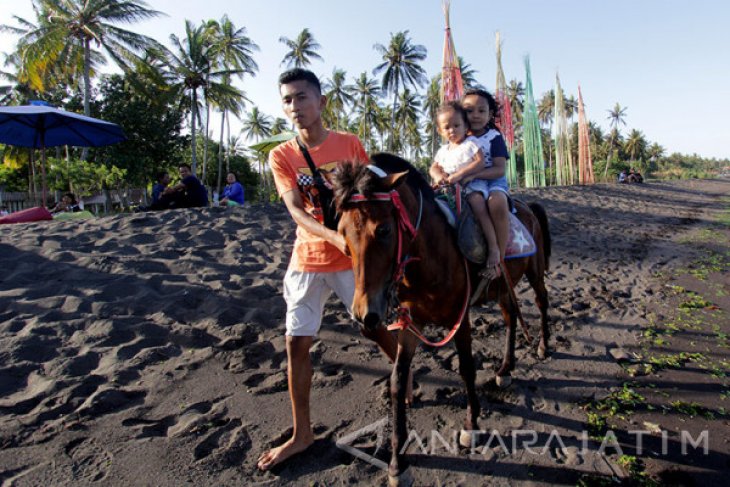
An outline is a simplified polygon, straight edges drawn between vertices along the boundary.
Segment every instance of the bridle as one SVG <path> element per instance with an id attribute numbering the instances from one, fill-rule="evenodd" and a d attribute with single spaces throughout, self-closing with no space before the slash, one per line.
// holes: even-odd
<path id="1" fill-rule="evenodd" d="M 464 262 L 467 284 L 464 302 L 458 320 L 444 339 L 438 342 L 430 342 L 413 323 L 409 308 L 401 304 L 397 297 L 397 288 L 404 278 L 406 266 L 411 262 L 420 260 L 420 258 L 410 256 L 406 251 L 406 247 L 404 243 L 406 235 L 410 240 L 408 247 L 415 241 L 421 223 L 423 208 L 423 195 L 419 189 L 419 207 L 416 225 L 413 225 L 399 194 L 397 190 L 393 189 L 387 192 L 374 192 L 368 197 L 360 193 L 353 194 L 348 201 L 352 203 L 358 203 L 372 201 L 391 202 L 395 208 L 397 227 L 397 262 L 388 291 L 388 309 L 393 312 L 397 321 L 389 325 L 387 330 L 408 330 L 416 336 L 424 343 L 433 347 L 441 347 L 450 341 L 458 330 L 468 308 L 470 292 L 470 284 L 468 267 L 465 259 Z M 383 170 L 371 164 L 365 167 L 381 178 L 388 176 Z"/>

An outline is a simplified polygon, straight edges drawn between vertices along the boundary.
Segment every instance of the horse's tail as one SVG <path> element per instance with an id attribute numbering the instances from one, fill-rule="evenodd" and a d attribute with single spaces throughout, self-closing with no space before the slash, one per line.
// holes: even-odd
<path id="1" fill-rule="evenodd" d="M 549 261 L 551 254 L 551 237 L 549 227 L 548 218 L 544 208 L 539 203 L 530 203 L 529 206 L 539 223 L 541 229 L 543 245 L 543 250 L 545 262 L 545 270 L 549 270 Z"/>

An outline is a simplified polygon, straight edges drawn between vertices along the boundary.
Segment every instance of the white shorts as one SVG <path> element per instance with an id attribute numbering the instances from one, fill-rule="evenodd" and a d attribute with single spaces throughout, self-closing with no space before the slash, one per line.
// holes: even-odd
<path id="1" fill-rule="evenodd" d="M 284 298 L 287 304 L 286 321 L 286 336 L 316 336 L 320 328 L 324 306 L 333 290 L 346 307 L 348 312 L 352 315 L 352 304 L 355 287 L 353 270 L 347 270 L 336 272 L 301 272 L 289 268 L 284 279 Z"/>

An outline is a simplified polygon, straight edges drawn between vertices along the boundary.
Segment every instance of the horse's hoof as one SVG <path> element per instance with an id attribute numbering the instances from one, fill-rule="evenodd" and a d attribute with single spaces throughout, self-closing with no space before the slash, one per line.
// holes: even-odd
<path id="1" fill-rule="evenodd" d="M 512 384 L 512 380 L 511 376 L 507 375 L 508 376 L 501 376 L 497 375 L 495 378 L 496 385 L 501 389 L 504 389 L 508 387 Z"/>
<path id="2" fill-rule="evenodd" d="M 414 482 L 411 472 L 409 467 L 397 476 L 388 475 L 388 483 L 389 487 L 411 487 Z"/>
<path id="3" fill-rule="evenodd" d="M 459 436 L 459 443 L 462 447 L 467 448 L 474 448 L 473 439 L 475 435 L 474 431 L 472 431 L 461 429 Z"/>
<path id="4" fill-rule="evenodd" d="M 546 347 L 540 346 L 538 349 L 538 358 L 541 360 L 543 360 L 547 358 L 548 353 Z"/>

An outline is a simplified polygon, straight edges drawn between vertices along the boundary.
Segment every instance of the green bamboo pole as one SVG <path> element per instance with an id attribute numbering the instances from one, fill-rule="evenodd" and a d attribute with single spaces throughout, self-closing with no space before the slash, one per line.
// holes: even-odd
<path id="1" fill-rule="evenodd" d="M 523 114 L 523 143 L 525 162 L 525 187 L 544 187 L 546 183 L 545 178 L 544 159 L 542 143 L 537 111 L 533 91 L 530 66 L 529 56 L 525 56 L 526 79 L 525 92 L 525 100 Z"/>

